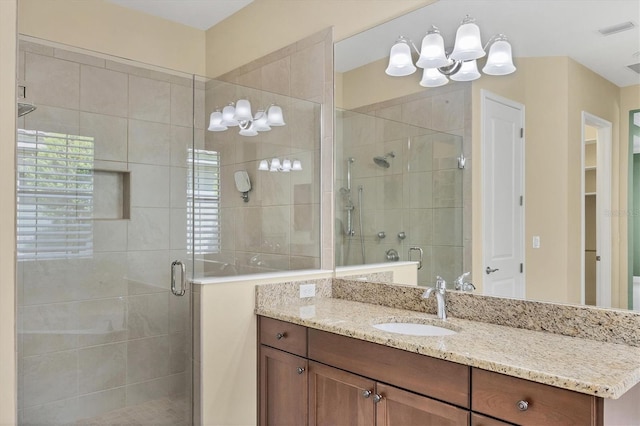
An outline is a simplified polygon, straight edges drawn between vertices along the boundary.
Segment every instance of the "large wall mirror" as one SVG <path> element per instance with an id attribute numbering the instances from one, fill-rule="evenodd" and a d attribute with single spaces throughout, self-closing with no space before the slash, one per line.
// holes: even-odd
<path id="1" fill-rule="evenodd" d="M 336 227 L 336 266 L 397 259 L 384 243 L 401 243 L 401 230 L 408 239 L 419 234 L 428 264 L 419 274 L 418 284 L 430 285 L 437 274 L 449 280 L 468 270 L 479 294 L 640 310 L 640 287 L 634 245 L 637 194 L 633 139 L 639 128 L 633 121 L 640 109 L 640 3 L 636 0 L 520 0 L 441 0 L 335 44 L 336 110 L 336 189 Z M 422 69 L 405 77 L 393 77 L 386 74 L 390 49 L 401 35 L 414 44 L 414 63 L 424 35 L 434 26 L 438 27 L 448 53 L 452 50 L 458 27 L 467 14 L 474 18 L 485 46 L 495 34 L 505 34 L 511 46 L 516 72 L 501 76 L 483 74 L 486 57 L 477 60 L 480 78 L 472 81 L 451 81 L 437 88 L 421 87 Z M 353 182 L 360 158 L 364 158 L 372 178 L 396 169 L 399 177 L 366 194 L 361 210 L 373 218 L 371 228 L 358 229 L 360 184 Z M 500 131 L 514 137 L 508 143 L 491 141 Z M 417 174 L 402 175 L 400 171 L 429 173 L 430 180 L 419 183 Z M 400 260 L 407 260 L 411 243 L 397 251 Z M 373 152 L 364 141 L 386 141 Z M 401 144 L 384 136 L 391 131 L 401 136 Z M 372 203 L 381 193 L 383 208 Z M 402 230 L 392 226 L 401 222 Z"/>

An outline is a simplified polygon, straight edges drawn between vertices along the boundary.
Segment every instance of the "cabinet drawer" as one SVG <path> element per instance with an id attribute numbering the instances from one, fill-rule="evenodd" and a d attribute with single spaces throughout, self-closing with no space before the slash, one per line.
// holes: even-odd
<path id="1" fill-rule="evenodd" d="M 512 424 L 481 415 L 476 413 L 471 413 L 471 426 L 512 426 Z"/>
<path id="2" fill-rule="evenodd" d="M 269 346 L 301 356 L 307 357 L 307 331 L 306 327 L 287 322 L 264 317 L 259 317 L 260 343 Z"/>
<path id="3" fill-rule="evenodd" d="M 602 399 L 596 397 L 525 380 L 479 369 L 472 368 L 472 410 L 522 425 L 560 424 L 565 425 L 602 425 L 603 405 Z M 524 401 L 528 404 L 526 409 L 520 409 L 518 405 L 520 401 Z"/>
<path id="4" fill-rule="evenodd" d="M 322 363 L 326 364 L 386 383 L 399 385 L 403 388 L 417 393 L 467 408 L 469 407 L 469 367 L 463 365 L 373 343 L 359 340 L 309 328 L 309 358 Z"/>

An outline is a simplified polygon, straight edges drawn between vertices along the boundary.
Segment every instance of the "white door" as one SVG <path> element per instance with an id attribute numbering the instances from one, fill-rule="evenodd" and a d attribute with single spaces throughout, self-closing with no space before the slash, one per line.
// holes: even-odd
<path id="1" fill-rule="evenodd" d="M 611 287 L 612 273 L 612 230 L 611 225 L 612 171 L 612 123 L 608 121 L 583 111 L 582 116 L 582 169 L 587 165 L 585 144 L 587 127 L 594 127 L 596 131 L 597 148 L 596 153 L 596 200 L 595 213 L 596 231 L 595 253 L 596 305 L 602 307 L 612 307 Z M 585 253 L 588 248 L 586 235 L 584 231 L 586 218 L 585 194 L 589 192 L 586 187 L 585 173 L 582 177 L 582 236 L 581 253 Z M 586 291 L 585 256 L 582 257 L 581 281 L 582 285 L 582 303 L 587 303 Z"/>
<path id="2" fill-rule="evenodd" d="M 524 155 L 524 106 L 482 90 L 482 142 L 483 198 L 483 288 L 486 295 L 521 298 L 525 297 L 523 236 L 524 234 L 524 187 L 523 183 Z"/>

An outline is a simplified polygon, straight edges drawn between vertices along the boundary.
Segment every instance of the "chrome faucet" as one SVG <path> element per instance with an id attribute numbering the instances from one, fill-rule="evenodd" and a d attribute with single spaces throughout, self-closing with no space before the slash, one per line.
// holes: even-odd
<path id="1" fill-rule="evenodd" d="M 436 280 L 435 287 L 430 287 L 426 289 L 422 296 L 423 298 L 428 299 L 435 290 L 435 294 L 437 302 L 437 314 L 439 319 L 446 320 L 447 316 L 446 311 L 446 282 L 441 276 L 437 276 Z"/>

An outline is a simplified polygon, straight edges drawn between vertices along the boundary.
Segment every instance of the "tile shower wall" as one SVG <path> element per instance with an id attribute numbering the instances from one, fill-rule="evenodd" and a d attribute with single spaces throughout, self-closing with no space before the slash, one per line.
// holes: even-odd
<path id="1" fill-rule="evenodd" d="M 470 112 L 471 94 L 469 85 L 461 84 L 443 88 L 425 90 L 420 93 L 360 108 L 353 112 L 341 112 L 337 119 L 337 133 L 336 177 L 339 185 L 346 186 L 346 162 L 349 157 L 356 159 L 352 166 L 352 199 L 357 208 L 357 188 L 363 186 L 363 230 L 367 263 L 387 262 L 385 254 L 388 249 L 397 249 L 401 260 L 408 260 L 408 246 L 418 246 L 424 250 L 423 268 L 419 272 L 418 282 L 427 286 L 439 274 L 449 282 L 471 266 L 470 250 L 471 244 L 471 192 L 470 179 L 471 173 Z M 361 264 L 358 210 L 354 210 L 356 236 L 351 239 L 345 238 L 345 197 L 336 190 L 336 249 L 337 261 L 346 264 Z M 393 150 L 396 158 L 389 158 L 390 167 L 385 169 L 374 164 L 373 157 L 384 155 Z M 457 166 L 457 158 L 462 151 L 467 159 L 466 169 L 460 170 Z M 406 240 L 400 240 L 397 236 L 399 232 L 406 232 Z M 382 240 L 376 235 L 383 230 L 387 236 Z"/>
<path id="2" fill-rule="evenodd" d="M 37 111 L 19 119 L 19 128 L 93 137 L 95 178 L 93 234 L 93 253 L 85 258 L 18 261 L 19 417 L 21 424 L 47 424 L 70 423 L 168 396 L 188 397 L 190 386 L 190 367 L 186 350 L 190 347 L 189 296 L 181 298 L 171 296 L 169 290 L 169 265 L 173 259 L 187 259 L 186 222 L 187 149 L 193 145 L 193 105 L 203 112 L 204 86 L 194 91 L 192 78 L 134 66 L 101 57 L 22 40 L 19 51 L 19 78 L 27 87 L 27 99 L 37 105 Z M 202 147 L 204 139 L 204 113 L 196 114 L 195 138 Z M 128 204 L 130 218 L 113 216 L 123 212 L 122 205 L 114 209 L 113 199 Z M 126 193 L 117 177 L 127 175 L 130 180 L 130 197 Z"/>
<path id="3" fill-rule="evenodd" d="M 205 256 L 205 276 L 237 275 L 280 270 L 315 269 L 328 265 L 321 265 L 321 252 L 326 245 L 332 250 L 331 232 L 322 231 L 321 202 L 324 193 L 332 191 L 331 156 L 333 143 L 330 117 L 322 116 L 321 109 L 328 107 L 332 109 L 333 95 L 332 35 L 330 30 L 326 30 L 284 48 L 208 82 L 206 86 L 206 111 L 211 112 L 241 98 L 250 99 L 253 113 L 274 103 L 283 108 L 286 126 L 278 127 L 254 137 L 238 136 L 238 128 L 231 128 L 226 132 L 206 132 L 206 149 L 221 152 L 220 197 L 221 253 Z M 303 172 L 277 173 L 258 171 L 258 161 L 275 157 L 297 159 L 302 162 Z M 236 170 L 247 170 L 253 185 L 248 202 L 244 203 L 235 187 L 233 175 Z"/>

